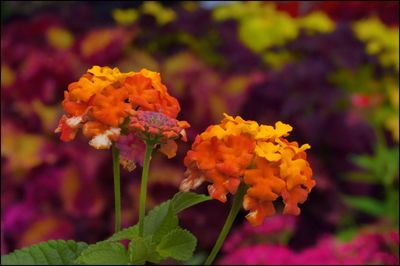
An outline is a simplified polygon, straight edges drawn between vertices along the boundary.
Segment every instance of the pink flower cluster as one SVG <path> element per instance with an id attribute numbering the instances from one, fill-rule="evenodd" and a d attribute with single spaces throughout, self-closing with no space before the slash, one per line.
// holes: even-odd
<path id="1" fill-rule="evenodd" d="M 239 230 L 233 231 L 225 242 L 223 247 L 223 251 L 228 253 L 233 252 L 238 248 L 245 246 L 253 245 L 253 247 L 257 247 L 254 245 L 260 243 L 277 244 L 284 244 L 293 232 L 297 218 L 295 216 L 277 215 L 266 219 L 265 219 L 263 224 L 259 226 L 255 227 L 249 223 L 245 223 L 241 226 Z"/>
<path id="2" fill-rule="evenodd" d="M 327 236 L 323 237 L 313 246 L 300 251 L 295 251 L 281 244 L 258 244 L 239 248 L 235 250 L 228 251 L 228 254 L 218 261 L 218 265 L 258 265 L 294 265 L 292 264 L 307 265 L 313 264 L 320 265 L 370 265 L 368 264 L 399 265 L 399 259 L 398 251 L 399 245 L 399 231 L 382 232 L 374 231 L 361 231 L 354 239 L 348 242 L 344 243 L 336 239 L 332 236 Z"/>

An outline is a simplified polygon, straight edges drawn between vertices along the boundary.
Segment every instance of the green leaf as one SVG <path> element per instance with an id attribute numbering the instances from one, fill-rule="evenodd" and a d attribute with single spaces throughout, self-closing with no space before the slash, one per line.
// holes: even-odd
<path id="1" fill-rule="evenodd" d="M 178 219 L 176 215 L 173 211 L 170 200 L 169 200 L 152 209 L 145 218 L 144 225 L 144 236 L 148 236 L 153 235 L 153 241 L 157 242 L 167 233 L 174 229 L 178 227 Z"/>
<path id="2" fill-rule="evenodd" d="M 358 232 L 358 228 L 354 227 L 353 227 L 346 229 L 342 230 L 337 233 L 336 234 L 336 238 L 342 241 L 347 242 L 353 239 L 354 237 Z"/>
<path id="3" fill-rule="evenodd" d="M 380 184 L 381 182 L 380 178 L 377 176 L 369 172 L 351 172 L 344 174 L 344 178 L 345 176 L 346 180 L 360 182 L 371 184 Z"/>
<path id="4" fill-rule="evenodd" d="M 76 260 L 76 264 L 87 265 L 129 265 L 129 260 L 127 252 L 125 248 L 121 243 L 115 242 L 107 242 L 103 241 L 92 245 L 89 245 L 87 249 L 84 250 L 81 254 Z"/>
<path id="5" fill-rule="evenodd" d="M 145 218 L 144 225 L 144 236 L 153 235 L 153 241 L 156 242 L 160 241 L 163 236 L 178 227 L 178 219 L 176 214 L 194 205 L 211 199 L 210 197 L 203 195 L 190 192 L 177 192 L 171 200 L 167 200 L 149 211 Z M 118 241 L 126 239 L 132 239 L 138 236 L 138 225 L 135 225 L 124 229 L 110 237 L 105 241 Z"/>
<path id="6" fill-rule="evenodd" d="M 344 202 L 352 207 L 357 210 L 364 212 L 373 216 L 378 216 L 384 214 L 384 212 L 383 203 L 381 202 L 368 197 L 364 197 L 358 196 L 357 197 L 353 196 L 343 196 L 343 198 Z"/>
<path id="7" fill-rule="evenodd" d="M 51 241 L 44 242 L 25 248 L 17 250 L 7 255 L 1 256 L 1 265 L 72 265 L 74 261 L 80 254 L 88 245 L 83 242 L 77 242 L 70 240 L 66 241 L 62 240 L 49 240 Z"/>
<path id="8" fill-rule="evenodd" d="M 146 261 L 148 261 L 154 263 L 159 263 L 163 258 L 157 253 L 156 248 L 156 243 L 154 243 L 151 239 L 151 237 L 144 237 L 146 238 L 137 237 L 130 242 L 128 250 L 129 257 L 131 264 L 138 265 L 144 265 Z"/>
<path id="9" fill-rule="evenodd" d="M 177 260 L 189 260 L 192 256 L 196 246 L 197 242 L 196 238 L 188 231 L 180 228 L 172 231 L 163 237 L 157 248 L 158 253 L 163 257 L 170 257 Z"/>
<path id="10" fill-rule="evenodd" d="M 387 196 L 385 202 L 385 209 L 387 216 L 391 218 L 393 226 L 394 225 L 397 229 L 399 226 L 399 193 L 398 189 L 392 188 L 394 189 L 391 189 L 387 192 Z"/>
<path id="11" fill-rule="evenodd" d="M 132 239 L 137 236 L 138 236 L 139 229 L 138 225 L 134 225 L 134 226 L 129 227 L 122 230 L 114 234 L 109 238 L 104 241 L 119 241 L 128 239 Z"/>
<path id="12" fill-rule="evenodd" d="M 182 265 L 203 265 L 204 261 L 205 262 L 208 255 L 206 252 L 200 252 L 196 254 L 193 257 L 188 260 L 183 262 Z"/>
<path id="13" fill-rule="evenodd" d="M 171 201 L 172 203 L 173 209 L 177 214 L 185 209 L 202 202 L 207 201 L 211 199 L 210 197 L 202 194 L 198 194 L 190 192 L 179 192 L 174 195 L 174 196 Z"/>
<path id="14" fill-rule="evenodd" d="M 366 169 L 364 170 L 368 170 L 372 168 L 374 162 L 374 158 L 368 155 L 354 155 L 350 157 L 353 162 L 360 167 Z"/>

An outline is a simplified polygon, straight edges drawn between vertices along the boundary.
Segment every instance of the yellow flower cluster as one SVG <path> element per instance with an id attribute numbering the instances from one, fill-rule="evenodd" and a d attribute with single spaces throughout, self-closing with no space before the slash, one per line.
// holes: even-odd
<path id="1" fill-rule="evenodd" d="M 366 49 L 367 53 L 378 56 L 383 66 L 392 66 L 399 70 L 399 27 L 388 27 L 375 17 L 370 18 L 355 22 L 353 25 L 353 29 L 355 33 L 358 38 L 366 43 Z"/>
<path id="2" fill-rule="evenodd" d="M 262 1 L 247 1 L 243 2 L 237 2 L 227 5 L 220 6 L 214 10 L 213 15 L 215 20 L 235 19 L 239 21 L 239 27 L 238 31 L 239 37 L 245 45 L 255 52 L 263 54 L 263 57 L 267 64 L 278 67 L 291 58 L 286 52 L 270 54 L 266 50 L 271 47 L 278 45 L 283 45 L 287 42 L 296 38 L 302 28 L 307 34 L 320 33 L 327 33 L 333 31 L 335 27 L 335 23 L 325 14 L 321 12 L 313 12 L 305 16 L 297 18 L 292 17 L 285 12 L 280 11 L 276 9 L 274 3 L 266 3 Z"/>

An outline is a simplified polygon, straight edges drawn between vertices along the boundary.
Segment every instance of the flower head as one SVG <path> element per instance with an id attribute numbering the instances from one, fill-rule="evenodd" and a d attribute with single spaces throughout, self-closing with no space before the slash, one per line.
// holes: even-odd
<path id="1" fill-rule="evenodd" d="M 260 225 L 265 217 L 273 215 L 275 211 L 273 203 L 278 197 L 282 197 L 285 207 L 283 213 L 297 215 L 301 212 L 297 205 L 305 201 L 315 182 L 311 177 L 312 171 L 306 159 L 305 150 L 311 147 L 307 144 L 300 146 L 295 142 L 289 142 L 285 138 L 293 128 L 279 121 L 274 126 L 260 125 L 254 121 L 247 121 L 238 116 L 234 118 L 225 114 L 224 118 L 219 125 L 213 125 L 197 137 L 193 145 L 184 160 L 187 170 L 185 174 L 186 178 L 182 182 L 180 188 L 185 191 L 196 188 L 205 181 L 212 183 L 208 187 L 209 195 L 214 198 L 226 203 L 228 193 L 235 194 L 241 180 L 249 187 L 244 197 L 243 208 L 250 211 L 246 217 L 252 225 Z"/>
<path id="2" fill-rule="evenodd" d="M 162 113 L 150 111 L 139 111 L 141 110 L 133 112 L 135 113 L 130 118 L 130 123 L 128 127 L 132 132 L 136 132 L 136 136 L 141 139 L 154 145 L 161 144 L 160 151 L 166 155 L 170 158 L 174 157 L 176 153 L 177 146 L 174 140 L 180 138 L 184 141 L 186 141 L 186 133 L 185 129 L 190 127 L 189 123 L 185 121 L 179 121 L 166 115 Z"/>
<path id="3" fill-rule="evenodd" d="M 153 72 L 143 68 L 140 72 L 133 72 L 123 73 L 117 68 L 94 66 L 77 81 L 70 84 L 64 94 L 63 107 L 66 114 L 61 118 L 56 131 L 61 133 L 61 140 L 65 141 L 69 141 L 75 138 L 79 128 L 83 128 L 83 135 L 91 139 L 88 143 L 97 149 L 107 149 L 111 146 L 112 142 L 119 139 L 121 132 L 121 127 L 128 117 L 132 116 L 132 120 L 137 121 L 136 116 L 136 112 L 140 115 L 142 110 L 149 111 L 175 119 L 180 110 L 179 102 L 168 93 L 166 86 L 162 83 L 159 73 Z M 178 122 L 177 127 L 185 128 L 189 127 L 188 123 Z M 173 130 L 168 133 L 171 139 Z"/>
<path id="4" fill-rule="evenodd" d="M 189 127 L 189 124 L 185 121 L 179 121 L 166 115 L 162 113 L 155 112 L 149 111 L 136 111 L 135 115 L 131 116 L 130 127 L 137 131 L 146 138 L 150 138 L 151 140 L 155 140 L 160 142 L 165 141 L 168 139 L 173 139 L 182 136 L 184 141 L 186 141 L 186 136 L 185 129 Z"/>

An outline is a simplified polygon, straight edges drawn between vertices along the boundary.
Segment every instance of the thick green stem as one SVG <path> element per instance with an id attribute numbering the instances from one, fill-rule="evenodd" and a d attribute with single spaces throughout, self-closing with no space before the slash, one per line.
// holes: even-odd
<path id="1" fill-rule="evenodd" d="M 141 182 L 140 200 L 139 213 L 139 236 L 143 237 L 144 221 L 145 211 L 145 207 L 147 192 L 147 184 L 149 168 L 149 164 L 151 159 L 151 155 L 153 148 L 154 144 L 150 141 L 146 141 L 146 149 L 143 167 Z"/>
<path id="2" fill-rule="evenodd" d="M 246 184 L 243 183 L 245 182 L 241 182 L 237 191 L 234 198 L 232 206 L 224 225 L 215 244 L 204 265 L 211 265 L 219 251 L 226 237 L 229 232 L 234 221 L 242 205 L 244 196 L 247 188 Z"/>
<path id="3" fill-rule="evenodd" d="M 119 232 L 121 227 L 121 206 L 120 185 L 120 173 L 119 156 L 119 152 L 118 148 L 115 147 L 115 143 L 113 143 L 112 146 L 113 169 L 114 181 L 114 186 L 115 206 L 115 232 Z"/>

